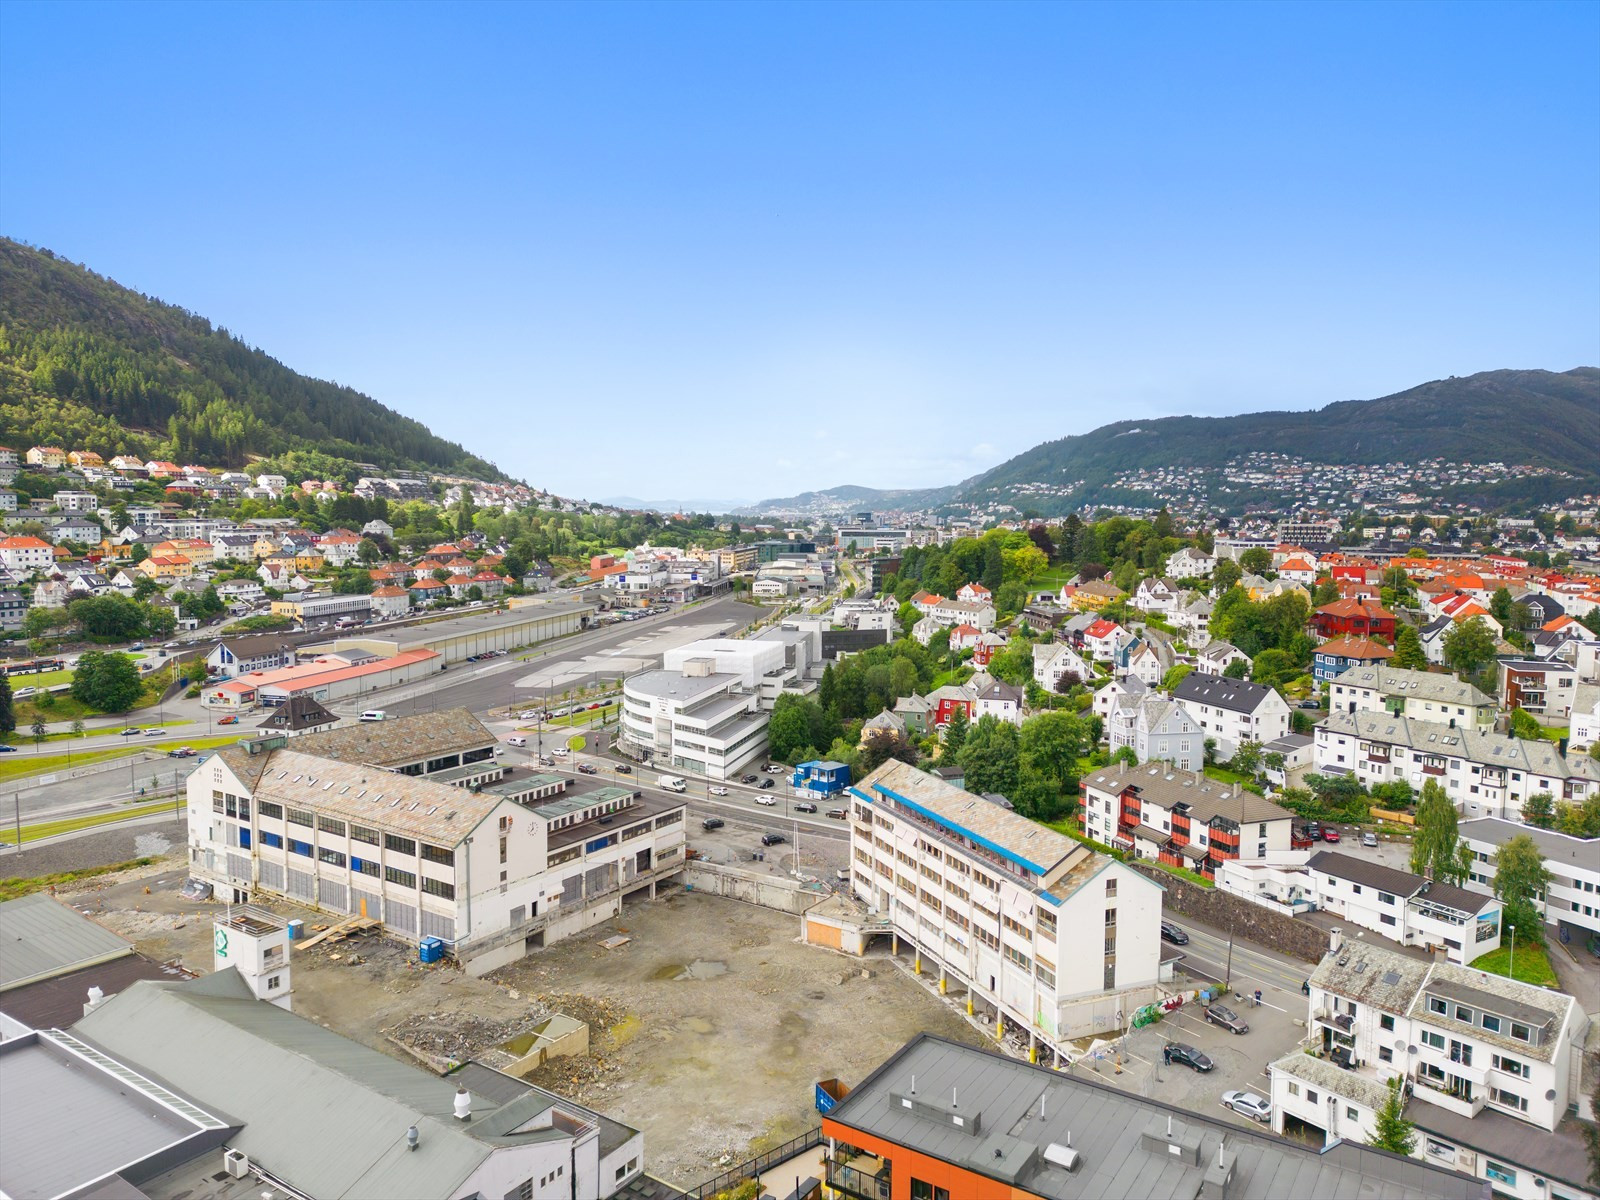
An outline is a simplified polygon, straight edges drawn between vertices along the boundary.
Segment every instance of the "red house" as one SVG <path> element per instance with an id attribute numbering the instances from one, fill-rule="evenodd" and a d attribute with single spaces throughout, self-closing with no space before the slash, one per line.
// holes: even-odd
<path id="1" fill-rule="evenodd" d="M 1343 599 L 1319 608 L 1312 614 L 1312 623 L 1318 635 L 1326 639 L 1348 634 L 1357 637 L 1381 637 L 1393 642 L 1396 630 L 1396 619 L 1393 613 L 1385 609 L 1377 601 L 1370 599 Z"/>

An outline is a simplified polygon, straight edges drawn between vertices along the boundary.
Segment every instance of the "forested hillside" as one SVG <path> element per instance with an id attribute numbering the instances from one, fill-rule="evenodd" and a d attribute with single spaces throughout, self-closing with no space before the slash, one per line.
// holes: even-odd
<path id="1" fill-rule="evenodd" d="M 9 239 L 0 239 L 0 438 L 19 450 L 41 442 L 94 450 L 108 458 L 118 453 L 157 454 L 179 461 L 239 465 L 249 458 L 305 449 L 386 468 L 413 467 L 495 479 L 502 476 L 494 466 L 353 389 L 303 376 L 200 316 L 137 293 L 77 265 Z"/>

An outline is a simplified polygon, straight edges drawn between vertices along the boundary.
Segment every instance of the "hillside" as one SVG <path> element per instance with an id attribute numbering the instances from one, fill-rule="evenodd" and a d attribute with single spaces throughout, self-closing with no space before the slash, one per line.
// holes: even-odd
<path id="1" fill-rule="evenodd" d="M 1221 418 L 1175 417 L 1108 424 L 1088 433 L 1044 443 L 988 471 L 960 491 L 963 501 L 1005 496 L 1022 483 L 1066 484 L 1083 479 L 1080 502 L 1091 499 L 1120 471 L 1158 465 L 1209 468 L 1253 451 L 1278 452 L 1332 464 L 1372 464 L 1434 458 L 1460 463 L 1499 462 L 1557 467 L 1593 478 L 1600 470 L 1600 369 L 1580 368 L 1563 373 L 1534 370 L 1504 370 L 1436 381 L 1376 400 L 1339 402 L 1314 411 L 1253 413 Z"/>
<path id="2" fill-rule="evenodd" d="M 790 512 L 820 515 L 848 510 L 878 510 L 934 508 L 947 502 L 956 494 L 957 486 L 926 489 L 895 489 L 887 490 L 856 486 L 843 486 L 831 489 L 806 492 L 792 497 L 767 499 L 737 510 L 741 514 L 759 515 L 769 513 Z"/>
<path id="3" fill-rule="evenodd" d="M 497 479 L 504 476 L 491 464 L 354 389 L 303 376 L 194 313 L 142 295 L 47 252 L 0 237 L 0 439 L 19 450 L 40 442 L 95 450 L 108 458 L 121 453 L 167 456 L 177 461 L 240 465 L 252 457 L 306 451 L 387 468 L 418 468 Z"/>

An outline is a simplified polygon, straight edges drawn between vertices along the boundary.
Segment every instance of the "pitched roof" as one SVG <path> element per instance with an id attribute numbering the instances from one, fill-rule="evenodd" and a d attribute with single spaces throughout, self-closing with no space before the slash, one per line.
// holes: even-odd
<path id="1" fill-rule="evenodd" d="M 1551 780 L 1574 778 L 1600 780 L 1600 764 L 1584 755 L 1564 758 L 1556 745 L 1542 739 L 1527 740 L 1496 733 L 1393 716 L 1385 712 L 1346 713 L 1333 711 L 1318 724 L 1318 729 L 1385 744 L 1405 746 L 1414 752 L 1463 758 L 1471 762 L 1534 774 Z"/>
<path id="2" fill-rule="evenodd" d="M 1370 638 L 1345 635 L 1322 644 L 1316 648 L 1314 653 L 1318 656 L 1349 659 L 1368 662 L 1390 659 L 1395 654 L 1391 648 Z"/>
<path id="3" fill-rule="evenodd" d="M 1394 619 L 1394 614 L 1377 602 L 1369 598 L 1345 598 L 1317 608 L 1316 614 L 1338 617 L 1364 616 L 1370 619 Z"/>
<path id="4" fill-rule="evenodd" d="M 1322 850 L 1312 856 L 1306 865 L 1311 870 L 1408 898 L 1419 892 L 1428 882 L 1423 876 L 1383 866 L 1374 862 L 1335 851 Z"/>
<path id="5" fill-rule="evenodd" d="M 1377 691 L 1380 695 L 1422 699 L 1468 707 L 1494 706 L 1495 700 L 1475 687 L 1449 674 L 1393 667 L 1383 663 L 1355 664 L 1334 678 L 1334 682 L 1343 686 L 1364 688 Z"/>
<path id="6" fill-rule="evenodd" d="M 1253 713 L 1275 693 L 1272 688 L 1245 680 L 1229 679 L 1225 677 L 1197 673 L 1187 675 L 1174 690 L 1173 694 L 1176 699 L 1213 706 L 1240 713 Z"/>
<path id="7" fill-rule="evenodd" d="M 135 952 L 132 943 L 43 892 L 0 903 L 0 927 L 5 931 L 0 947 L 0 992 Z"/>
<path id="8" fill-rule="evenodd" d="M 1211 780 L 1202 773 L 1182 770 L 1159 762 L 1103 769 L 1084 779 L 1084 783 L 1116 796 L 1129 788 L 1137 789 L 1141 798 L 1171 810 L 1179 806 L 1187 808 L 1191 816 L 1205 823 L 1220 817 L 1240 824 L 1293 818 L 1293 814 L 1261 796 L 1233 784 Z"/>

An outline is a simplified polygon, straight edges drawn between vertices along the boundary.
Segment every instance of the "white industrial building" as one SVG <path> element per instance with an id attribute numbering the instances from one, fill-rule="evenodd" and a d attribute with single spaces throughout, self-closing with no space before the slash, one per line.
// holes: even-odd
<path id="1" fill-rule="evenodd" d="M 236 902 L 267 893 L 335 914 L 362 915 L 381 920 L 387 933 L 410 940 L 438 936 L 471 972 L 479 975 L 618 914 L 624 895 L 655 896 L 658 883 L 682 871 L 684 859 L 684 803 L 621 786 L 569 792 L 570 780 L 561 776 L 511 774 L 493 757 L 494 737 L 462 709 L 346 727 L 294 738 L 270 737 L 224 749 L 194 771 L 187 780 L 190 871 Z"/>
<path id="2" fill-rule="evenodd" d="M 970 1008 L 980 1004 L 999 1014 L 997 1033 L 1011 1032 L 1052 1050 L 1066 1040 L 1124 1029 L 1137 1010 L 1160 999 L 1162 887 L 1140 872 L 978 795 L 892 759 L 851 788 L 851 889 L 856 898 L 888 920 L 886 932 L 913 944 L 919 969 L 938 975 L 942 991 L 952 983 L 966 990 Z"/>

